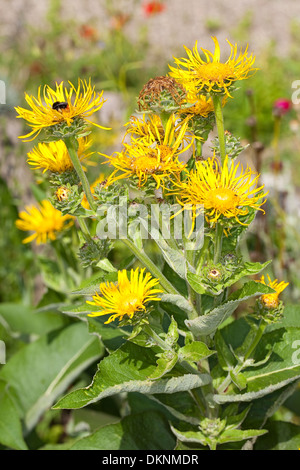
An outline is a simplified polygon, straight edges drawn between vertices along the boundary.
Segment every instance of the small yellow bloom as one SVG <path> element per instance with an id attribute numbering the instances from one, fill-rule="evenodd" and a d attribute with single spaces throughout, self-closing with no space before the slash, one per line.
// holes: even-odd
<path id="1" fill-rule="evenodd" d="M 164 292 L 156 287 L 160 281 L 152 277 L 150 273 L 144 274 L 145 269 L 138 268 L 130 271 L 130 279 L 128 279 L 127 270 L 118 271 L 118 283 L 109 282 L 100 284 L 100 296 L 97 292 L 93 297 L 93 301 L 87 301 L 88 304 L 100 307 L 100 311 L 93 312 L 88 315 L 94 317 L 112 314 L 105 323 L 109 323 L 118 318 L 120 322 L 126 314 L 131 320 L 137 313 L 146 311 L 145 303 L 152 301 L 160 301 L 156 294 Z"/>
<path id="2" fill-rule="evenodd" d="M 61 202 L 64 201 L 68 200 L 70 192 L 70 190 L 68 188 L 64 187 L 59 187 L 55 193 L 56 198 Z"/>
<path id="3" fill-rule="evenodd" d="M 32 231 L 33 233 L 28 237 L 23 240 L 23 243 L 28 243 L 36 239 L 37 244 L 43 244 L 50 240 L 55 240 L 57 233 L 69 228 L 73 223 L 74 217 L 68 215 L 64 215 L 58 210 L 54 208 L 48 200 L 43 200 L 38 208 L 34 206 L 27 206 L 25 211 L 21 211 L 19 214 L 19 219 L 15 221 L 17 228 L 24 231 Z"/>
<path id="4" fill-rule="evenodd" d="M 45 143 L 40 143 L 29 152 L 27 162 L 34 170 L 39 169 L 43 169 L 43 174 L 48 170 L 57 173 L 61 173 L 72 170 L 74 168 L 67 149 L 64 142 L 61 140 Z M 81 162 L 86 161 L 94 152 L 87 152 L 92 143 L 92 141 L 85 138 L 78 138 L 78 157 Z"/>
<path id="5" fill-rule="evenodd" d="M 175 58 L 175 63 L 178 68 L 169 66 L 171 71 L 169 75 L 177 80 L 181 83 L 194 83 L 198 90 L 202 90 L 209 93 L 221 93 L 230 96 L 230 89 L 236 81 L 249 78 L 258 69 L 252 68 L 256 58 L 252 54 L 248 55 L 248 50 L 238 52 L 237 44 L 234 45 L 227 41 L 230 46 L 231 50 L 230 54 L 226 62 L 221 62 L 221 57 L 220 47 L 217 39 L 212 36 L 215 46 L 215 50 L 213 54 L 208 50 L 201 48 L 204 58 L 202 58 L 198 50 L 196 41 L 194 48 L 191 50 L 184 46 L 188 57 L 186 58 Z"/>
<path id="6" fill-rule="evenodd" d="M 229 167 L 228 156 L 226 157 L 222 168 L 218 159 L 213 157 L 203 161 L 196 162 L 195 167 L 191 172 L 187 172 L 187 178 L 182 181 L 178 181 L 173 184 L 179 188 L 171 192 L 177 195 L 178 202 L 184 207 L 192 211 L 193 222 L 199 213 L 204 213 L 208 223 L 212 226 L 220 219 L 233 219 L 241 225 L 246 225 L 238 217 L 248 215 L 249 207 L 259 210 L 262 210 L 260 206 L 265 202 L 261 200 L 267 193 L 261 194 L 262 186 L 257 188 L 259 174 L 253 173 L 250 168 L 238 172 L 240 165 L 232 162 Z"/>
<path id="7" fill-rule="evenodd" d="M 25 92 L 25 99 L 31 110 L 20 107 L 15 108 L 18 114 L 17 118 L 21 118 L 25 120 L 32 129 L 32 131 L 25 135 L 19 137 L 28 141 L 32 140 L 39 135 L 42 130 L 61 123 L 66 123 L 69 127 L 75 118 L 80 118 L 87 122 L 103 129 L 105 128 L 86 119 L 101 108 L 105 102 L 102 96 L 104 92 L 96 93 L 90 82 L 79 79 L 77 88 L 69 81 L 69 88 L 65 87 L 63 82 L 56 84 L 56 88 L 52 89 L 48 84 L 43 88 L 43 97 L 40 86 L 37 98 L 29 95 Z"/>
<path id="8" fill-rule="evenodd" d="M 276 291 L 275 293 L 262 295 L 260 298 L 261 303 L 268 309 L 273 309 L 278 307 L 279 303 L 279 296 L 282 291 L 290 284 L 283 281 L 282 280 L 279 284 L 277 278 L 273 281 L 271 281 L 271 279 L 269 275 L 267 275 L 268 280 L 266 283 L 265 278 L 263 275 L 261 278 L 258 282 L 259 282 L 270 287 Z"/>

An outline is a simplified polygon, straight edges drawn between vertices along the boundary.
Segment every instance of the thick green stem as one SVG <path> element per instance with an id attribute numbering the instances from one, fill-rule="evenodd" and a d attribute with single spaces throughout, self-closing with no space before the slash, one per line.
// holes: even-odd
<path id="1" fill-rule="evenodd" d="M 217 264 L 220 260 L 221 253 L 222 249 L 223 227 L 222 226 L 220 223 L 217 223 L 216 226 L 214 252 L 214 263 Z"/>
<path id="2" fill-rule="evenodd" d="M 144 251 L 140 249 L 132 242 L 128 239 L 120 239 L 132 252 L 143 264 L 151 273 L 155 277 L 159 280 L 161 285 L 167 292 L 171 294 L 177 295 L 179 294 L 173 286 L 157 267 L 154 263 L 147 255 Z"/>
<path id="3" fill-rule="evenodd" d="M 201 271 L 203 267 L 204 261 L 207 254 L 208 249 L 210 240 L 208 236 L 204 237 L 204 239 L 202 248 L 201 248 L 199 257 L 197 261 L 196 272 L 197 275 L 200 275 Z"/>
<path id="4" fill-rule="evenodd" d="M 224 163 L 226 155 L 226 150 L 225 133 L 223 116 L 222 107 L 222 95 L 220 96 L 216 94 L 212 94 L 212 98 L 214 106 L 214 111 L 215 115 L 218 134 L 219 141 L 219 145 L 221 161 L 222 165 Z"/>
<path id="5" fill-rule="evenodd" d="M 87 241 L 91 240 L 91 236 L 88 228 L 86 224 L 85 220 L 79 217 L 77 219 L 79 225 L 81 229 L 82 234 L 85 240 Z"/>
<path id="6" fill-rule="evenodd" d="M 85 174 L 78 157 L 75 138 L 69 137 L 64 139 L 65 144 L 67 148 L 70 158 L 73 164 L 75 170 L 80 180 L 88 202 L 91 210 L 96 211 L 96 207 L 95 202 L 90 189 L 90 185 Z"/>

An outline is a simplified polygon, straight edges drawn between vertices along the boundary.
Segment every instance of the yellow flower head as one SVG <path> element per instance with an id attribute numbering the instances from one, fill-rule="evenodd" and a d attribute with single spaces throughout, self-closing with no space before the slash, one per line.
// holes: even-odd
<path id="1" fill-rule="evenodd" d="M 86 119 L 100 109 L 105 101 L 102 99 L 103 91 L 100 93 L 95 93 L 95 88 L 91 86 L 91 82 L 79 79 L 77 88 L 69 81 L 69 88 L 65 87 L 63 82 L 57 84 L 54 90 L 47 84 L 43 89 L 43 96 L 40 86 L 37 98 L 29 95 L 25 92 L 25 99 L 31 110 L 20 107 L 15 108 L 18 114 L 17 118 L 21 118 L 25 120 L 32 129 L 28 134 L 20 137 L 29 141 L 37 137 L 42 130 L 58 124 L 66 123 L 69 127 L 76 118 L 80 118 L 87 122 L 103 129 L 105 128 Z"/>
<path id="2" fill-rule="evenodd" d="M 67 201 L 69 197 L 70 191 L 67 187 L 59 187 L 55 193 L 55 195 L 57 199 L 59 202 L 66 201 Z"/>
<path id="3" fill-rule="evenodd" d="M 290 284 L 283 281 L 282 280 L 279 284 L 276 278 L 273 282 L 271 279 L 268 274 L 267 276 L 268 280 L 266 283 L 265 278 L 263 275 L 261 278 L 258 282 L 259 282 L 270 287 L 276 291 L 275 293 L 269 294 L 265 294 L 260 297 L 260 300 L 264 307 L 268 309 L 273 309 L 278 307 L 279 305 L 279 296 L 282 291 Z"/>
<path id="4" fill-rule="evenodd" d="M 207 98 L 204 94 L 199 94 L 194 90 L 190 90 L 192 91 L 188 91 L 187 96 L 185 99 L 185 103 L 193 103 L 193 106 L 188 107 L 178 111 L 179 114 L 197 115 L 198 116 L 207 117 L 210 113 L 214 112 L 214 108 L 213 103 L 211 98 Z"/>
<path id="5" fill-rule="evenodd" d="M 28 237 L 23 240 L 23 243 L 28 243 L 36 239 L 37 244 L 45 243 L 49 240 L 55 240 L 57 233 L 70 227 L 73 223 L 74 216 L 64 215 L 58 210 L 54 208 L 48 200 L 43 200 L 38 208 L 34 206 L 27 206 L 25 211 L 19 212 L 19 219 L 15 221 L 17 228 L 24 231 L 32 231 L 33 233 Z M 65 221 L 69 221 L 67 225 Z"/>
<path id="6" fill-rule="evenodd" d="M 43 174 L 48 170 L 57 173 L 61 173 L 72 170 L 74 168 L 67 149 L 64 142 L 61 140 L 45 143 L 39 143 L 37 147 L 34 147 L 32 151 L 28 153 L 27 163 L 34 169 L 43 169 Z M 91 156 L 93 152 L 87 152 L 87 151 L 91 145 L 92 141 L 85 138 L 78 138 L 78 156 L 81 162 L 86 161 L 87 158 Z"/>
<path id="7" fill-rule="evenodd" d="M 261 194 L 263 186 L 257 187 L 259 175 L 254 173 L 249 167 L 244 171 L 242 167 L 238 174 L 239 164 L 232 162 L 230 166 L 227 155 L 222 167 L 218 159 L 213 157 L 203 161 L 199 161 L 195 163 L 195 169 L 188 173 L 186 179 L 174 183 L 179 188 L 174 190 L 174 194 L 178 194 L 178 202 L 184 207 L 192 209 L 193 222 L 197 215 L 204 212 L 207 222 L 212 226 L 221 218 L 224 220 L 229 219 L 233 219 L 240 224 L 245 225 L 238 217 L 245 216 L 249 213 L 249 207 L 258 210 L 262 210 L 260 206 L 265 202 L 261 200 L 267 193 Z"/>
<path id="8" fill-rule="evenodd" d="M 100 296 L 97 292 L 93 297 L 93 301 L 87 301 L 87 303 L 101 308 L 100 311 L 93 312 L 88 315 L 94 317 L 112 314 L 105 323 L 113 322 L 117 317 L 120 322 L 126 314 L 131 320 L 135 314 L 146 312 L 145 303 L 152 301 L 160 301 L 156 294 L 164 292 L 156 287 L 160 281 L 152 277 L 150 273 L 144 274 L 145 269 L 138 268 L 135 270 L 131 270 L 129 280 L 126 270 L 118 271 L 118 279 L 117 283 L 109 282 L 100 284 Z"/>
<path id="9" fill-rule="evenodd" d="M 117 180 L 122 178 L 137 177 L 139 187 L 143 186 L 151 177 L 156 183 L 158 188 L 163 184 L 164 180 L 170 178 L 172 175 L 180 173 L 184 167 L 184 164 L 178 160 L 179 155 L 187 150 L 193 145 L 194 137 L 186 135 L 188 124 L 188 120 L 184 121 L 179 128 L 175 126 L 174 116 L 172 115 L 169 119 L 163 134 L 158 123 L 152 122 L 153 128 L 148 139 L 135 139 L 129 144 L 125 143 L 123 152 L 117 152 L 115 156 L 108 157 L 110 164 L 116 169 L 109 178 L 110 184 Z M 117 174 L 120 170 L 121 174 Z"/>
<path id="10" fill-rule="evenodd" d="M 146 117 L 144 114 L 141 119 L 133 115 L 130 120 L 126 125 L 127 127 L 125 134 L 124 139 L 129 135 L 133 138 L 137 138 L 146 142 L 147 143 L 152 143 L 156 141 L 160 143 L 164 138 L 164 129 L 160 118 L 157 114 L 153 114 Z"/>
<path id="11" fill-rule="evenodd" d="M 182 120 L 177 122 L 176 114 L 171 114 L 166 125 L 166 129 L 164 129 L 160 116 L 155 114 L 153 114 L 149 116 L 144 115 L 140 118 L 132 116 L 130 121 L 126 124 L 127 128 L 124 138 L 129 135 L 135 140 L 137 139 L 141 142 L 142 141 L 147 144 L 156 144 L 167 145 L 175 147 L 184 143 L 192 145 L 194 137 L 191 134 L 187 133 L 188 125 L 188 119 Z"/>
<path id="12" fill-rule="evenodd" d="M 236 81 L 246 79 L 252 75 L 257 69 L 252 67 L 255 61 L 253 54 L 249 55 L 247 50 L 238 52 L 237 44 L 234 45 L 227 41 L 230 46 L 231 50 L 230 54 L 226 62 L 221 62 L 221 54 L 218 40 L 212 36 L 215 46 L 214 54 L 204 48 L 200 48 L 204 55 L 203 59 L 198 50 L 196 41 L 194 48 L 191 50 L 184 46 L 188 57 L 186 58 L 175 58 L 175 63 L 178 68 L 169 66 L 171 70 L 170 75 L 181 83 L 186 83 L 193 82 L 198 89 L 210 93 L 221 93 L 230 96 L 230 89 Z"/>

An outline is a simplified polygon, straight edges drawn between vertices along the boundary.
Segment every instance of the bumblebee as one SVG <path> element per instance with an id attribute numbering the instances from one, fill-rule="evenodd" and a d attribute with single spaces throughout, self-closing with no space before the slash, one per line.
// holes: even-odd
<path id="1" fill-rule="evenodd" d="M 52 108 L 53 110 L 60 111 L 63 109 L 67 109 L 69 105 L 68 104 L 67 102 L 61 102 L 57 101 L 53 103 Z"/>

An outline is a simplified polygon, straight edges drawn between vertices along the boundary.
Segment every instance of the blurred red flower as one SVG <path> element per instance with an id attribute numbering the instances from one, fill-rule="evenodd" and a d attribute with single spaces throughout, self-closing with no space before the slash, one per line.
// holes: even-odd
<path id="1" fill-rule="evenodd" d="M 149 2 L 144 3 L 143 8 L 144 12 L 146 16 L 149 16 L 160 13 L 164 11 L 166 7 L 164 4 L 159 1 L 154 0 Z"/>
<path id="2" fill-rule="evenodd" d="M 82 24 L 80 28 L 80 36 L 86 39 L 93 40 L 97 40 L 98 36 L 98 34 L 95 28 L 86 24 Z"/>

